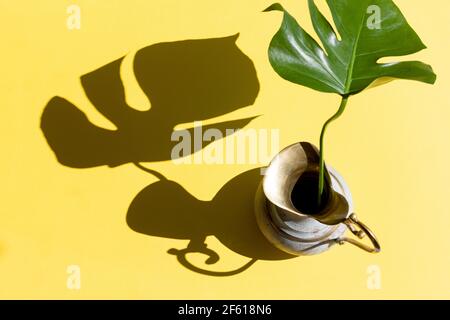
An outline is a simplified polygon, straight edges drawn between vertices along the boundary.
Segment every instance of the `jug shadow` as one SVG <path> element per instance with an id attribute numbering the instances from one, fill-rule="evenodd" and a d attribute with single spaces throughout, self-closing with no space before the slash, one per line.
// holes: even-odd
<path id="1" fill-rule="evenodd" d="M 254 209 L 254 201 L 256 192 L 262 177 L 259 169 L 249 170 L 233 178 L 223 186 L 211 201 L 198 200 L 180 185 L 167 179 L 158 173 L 141 166 L 142 169 L 157 176 L 160 180 L 144 188 L 133 200 L 128 210 L 127 217 L 127 225 L 135 231 L 147 235 L 175 239 L 190 240 L 187 248 L 179 250 L 174 248 L 170 249 L 168 253 L 175 255 L 180 263 L 185 267 L 193 271 L 207 275 L 218 276 L 228 276 L 240 273 L 247 269 L 258 260 L 280 260 L 294 257 L 277 249 L 263 236 L 256 223 Z M 224 246 L 240 255 L 251 258 L 249 262 L 236 270 L 220 272 L 206 270 L 204 267 L 195 266 L 188 261 L 187 254 L 192 253 L 200 253 L 207 256 L 205 264 L 210 265 L 218 262 L 220 256 L 212 249 L 207 247 L 205 241 L 207 236 L 215 236 Z"/>
<path id="2" fill-rule="evenodd" d="M 147 162 L 169 160 L 174 146 L 179 142 L 171 136 L 180 137 L 174 129 L 175 125 L 199 121 L 220 116 L 253 104 L 259 92 L 259 83 L 253 62 L 236 46 L 237 34 L 229 37 L 160 43 L 143 48 L 136 53 L 133 63 L 134 76 L 142 91 L 150 101 L 151 107 L 148 111 L 137 110 L 127 104 L 125 90 L 120 74 L 123 57 L 109 63 L 104 66 L 81 77 L 81 83 L 86 95 L 97 111 L 113 123 L 117 129 L 111 130 L 99 127 L 90 122 L 84 112 L 64 98 L 56 96 L 49 101 L 44 110 L 41 119 L 41 129 L 49 145 L 62 165 L 77 168 L 88 168 L 104 165 L 113 167 L 132 162 Z M 220 130 L 223 138 L 230 133 L 225 129 L 241 129 L 256 117 L 251 117 L 202 126 L 204 130 L 214 128 Z M 190 154 L 199 150 L 213 141 L 204 141 L 200 144 L 191 146 Z M 189 151 L 184 148 L 182 157 L 188 155 Z M 187 129 L 192 137 L 194 128 Z"/>
<path id="3" fill-rule="evenodd" d="M 89 168 L 106 165 L 113 167 L 133 162 L 139 169 L 152 173 L 160 178 L 159 182 L 152 184 L 141 191 L 133 201 L 127 214 L 127 222 L 132 230 L 149 235 L 178 239 L 190 240 L 189 247 L 180 250 L 172 249 L 168 252 L 176 255 L 180 263 L 191 270 L 203 274 L 221 276 L 236 274 L 246 269 L 258 259 L 276 260 L 290 257 L 270 245 L 257 228 L 253 212 L 254 187 L 260 180 L 259 170 L 244 173 L 227 183 L 211 201 L 199 201 L 178 184 L 139 164 L 172 159 L 172 149 L 180 141 L 173 141 L 174 127 L 179 124 L 208 119 L 226 114 L 253 104 L 259 92 L 259 84 L 254 64 L 236 45 L 237 34 L 229 37 L 159 43 L 143 48 L 136 53 L 133 63 L 133 72 L 137 83 L 150 102 L 151 108 L 146 111 L 140 111 L 127 104 L 125 88 L 121 76 L 121 67 L 124 56 L 80 77 L 86 95 L 97 111 L 115 125 L 116 130 L 110 130 L 94 125 L 80 109 L 63 97 L 53 97 L 45 107 L 41 119 L 41 130 L 60 164 L 74 168 Z M 251 258 L 250 262 L 238 270 L 227 272 L 211 272 L 190 264 L 186 258 L 188 253 L 199 252 L 208 255 L 207 264 L 215 264 L 219 258 L 216 252 L 206 247 L 204 240 L 207 235 L 214 235 L 227 247 L 238 253 Z M 218 129 L 224 138 L 229 133 L 228 129 L 239 129 L 245 127 L 254 117 L 203 125 L 203 131 L 211 128 Z M 202 141 L 201 145 L 191 144 L 191 150 L 181 156 L 186 156 L 203 148 L 213 141 Z M 194 128 L 188 129 L 192 138 Z"/>

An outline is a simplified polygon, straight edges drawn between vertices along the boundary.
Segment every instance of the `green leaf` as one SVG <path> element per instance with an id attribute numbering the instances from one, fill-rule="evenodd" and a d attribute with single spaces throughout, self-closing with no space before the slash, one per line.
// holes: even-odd
<path id="1" fill-rule="evenodd" d="M 313 0 L 308 0 L 311 19 L 315 30 L 321 41 L 322 46 L 315 41 L 280 4 L 275 3 L 264 11 L 282 11 L 284 15 L 281 27 L 272 39 L 269 49 L 269 59 L 274 70 L 284 79 L 319 91 L 335 93 L 345 96 L 357 93 L 369 87 L 388 82 L 396 78 L 414 80 L 432 84 L 436 81 L 436 76 L 430 66 L 418 61 L 378 63 L 379 58 L 412 54 L 426 48 L 416 33 L 409 25 L 397 6 L 390 0 L 327 0 L 337 30 L 334 30 L 329 22 L 318 9 Z"/>

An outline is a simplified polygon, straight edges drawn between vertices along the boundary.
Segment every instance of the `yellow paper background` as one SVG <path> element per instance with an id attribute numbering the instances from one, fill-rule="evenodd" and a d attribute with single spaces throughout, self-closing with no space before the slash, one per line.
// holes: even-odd
<path id="1" fill-rule="evenodd" d="M 261 89 L 254 105 L 234 113 L 235 117 L 262 115 L 250 124 L 249 128 L 280 128 L 280 148 L 301 140 L 316 142 L 322 124 L 337 108 L 339 101 L 336 95 L 324 94 L 286 82 L 273 72 L 267 58 L 267 47 L 282 18 L 278 13 L 260 13 L 271 1 L 146 0 L 72 1 L 55 0 L 25 1 L 0 0 L 0 25 L 2 32 L 1 75 L 0 80 L 1 102 L 0 133 L 2 150 L 0 160 L 1 193 L 0 210 L 0 298 L 128 298 L 191 299 L 242 298 L 249 299 L 384 298 L 450 298 L 450 211 L 448 203 L 450 192 L 450 159 L 449 44 L 448 1 L 400 0 L 396 2 L 428 48 L 413 57 L 431 64 L 439 77 L 435 86 L 409 81 L 398 81 L 369 90 L 351 99 L 344 116 L 331 126 L 327 138 L 327 161 L 340 171 L 350 186 L 359 216 L 377 233 L 384 251 L 377 255 L 367 254 L 349 245 L 333 248 L 324 255 L 277 261 L 257 261 L 248 271 L 229 277 L 214 277 L 198 274 L 184 268 L 166 251 L 170 248 L 184 248 L 188 241 L 146 236 L 132 231 L 125 222 L 128 205 L 137 193 L 156 179 L 130 165 L 111 168 L 74 169 L 63 166 L 57 162 L 39 127 L 40 116 L 49 98 L 59 95 L 69 99 L 83 110 L 94 123 L 107 127 L 112 126 L 97 113 L 85 96 L 79 82 L 80 76 L 122 56 L 154 43 L 170 41 L 228 36 L 239 32 L 238 47 L 254 61 Z M 232 177 L 256 166 L 248 165 L 203 165 L 177 166 L 168 161 L 150 164 L 154 168 L 181 185 L 198 199 L 209 200 Z M 207 244 L 221 255 L 221 260 L 210 269 L 229 270 L 245 264 L 250 258 L 240 256 L 210 237 Z M 311 29 L 305 1 L 284 0 L 284 4 L 304 25 Z M 68 290 L 66 266 L 75 264 L 81 267 L 81 290 Z M 81 30 L 67 30 L 67 6 L 77 4 L 81 9 Z M 373 264 L 381 269 L 381 289 L 372 291 L 367 287 L 368 271 Z M 127 92 L 135 103 L 145 102 L 140 95 Z M 202 257 L 192 257 L 200 263 Z"/>

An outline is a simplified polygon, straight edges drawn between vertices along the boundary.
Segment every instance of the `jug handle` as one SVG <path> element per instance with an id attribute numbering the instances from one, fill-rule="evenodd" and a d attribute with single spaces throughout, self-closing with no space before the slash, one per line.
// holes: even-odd
<path id="1" fill-rule="evenodd" d="M 351 238 L 345 237 L 336 238 L 336 242 L 342 245 L 346 242 L 354 245 L 370 253 L 377 253 L 381 251 L 380 245 L 374 233 L 363 223 L 359 221 L 355 213 L 352 213 L 343 223 L 347 226 L 352 233 L 360 239 L 362 239 L 367 235 L 372 243 L 372 247 L 369 246 Z"/>

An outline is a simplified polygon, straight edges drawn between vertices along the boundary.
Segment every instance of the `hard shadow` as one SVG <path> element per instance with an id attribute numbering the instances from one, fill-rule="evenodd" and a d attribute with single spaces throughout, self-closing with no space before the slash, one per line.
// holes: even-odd
<path id="1" fill-rule="evenodd" d="M 171 141 L 175 125 L 203 120 L 222 115 L 253 104 L 259 91 L 259 84 L 253 63 L 235 44 L 238 34 L 230 37 L 159 43 L 143 48 L 136 53 L 134 61 L 134 75 L 140 87 L 151 103 L 151 108 L 147 111 L 139 111 L 126 104 L 125 91 L 120 75 L 120 68 L 123 57 L 81 77 L 81 83 L 87 96 L 97 110 L 117 127 L 117 130 L 109 130 L 96 126 L 90 122 L 84 113 L 69 101 L 61 97 L 53 97 L 44 109 L 41 120 L 41 128 L 51 148 L 61 164 L 76 168 L 86 168 L 104 165 L 113 167 L 130 162 L 146 162 L 167 160 L 171 159 L 171 151 L 178 141 Z M 227 135 L 226 129 L 238 129 L 247 125 L 254 117 L 202 126 L 204 131 L 210 128 L 220 129 L 223 137 Z M 212 141 L 203 141 L 201 145 L 191 146 L 191 153 L 204 147 Z M 193 135 L 193 127 L 189 132 Z"/>
<path id="2" fill-rule="evenodd" d="M 168 180 L 159 174 L 149 170 L 161 180 L 144 188 L 135 198 L 130 205 L 127 215 L 127 222 L 130 228 L 137 232 L 153 236 L 177 239 L 190 240 L 189 245 L 184 249 L 169 249 L 169 253 L 176 255 L 180 263 L 192 270 L 204 274 L 218 276 L 226 276 L 236 274 L 245 270 L 257 260 L 279 260 L 294 257 L 280 251 L 267 241 L 257 226 L 254 211 L 254 202 L 256 191 L 261 181 L 260 169 L 253 169 L 237 176 L 224 185 L 211 201 L 201 201 L 194 197 L 180 185 L 173 181 Z M 209 271 L 202 267 L 195 266 L 189 262 L 186 255 L 190 253 L 201 253 L 207 256 L 205 263 L 210 265 L 218 262 L 219 256 L 214 250 L 206 246 L 205 242 L 206 236 L 214 236 L 224 245 L 231 250 L 241 255 L 251 258 L 249 262 L 240 268 L 232 271 L 220 272 Z"/>
<path id="3" fill-rule="evenodd" d="M 154 44 L 138 51 L 133 62 L 134 77 L 151 104 L 151 108 L 146 111 L 136 110 L 127 104 L 120 72 L 123 57 L 81 77 L 82 87 L 93 106 L 116 126 L 116 131 L 95 126 L 80 109 L 62 97 L 54 97 L 47 103 L 41 118 L 41 128 L 48 143 L 61 164 L 75 168 L 87 168 L 105 165 L 113 167 L 132 162 L 139 168 L 157 175 L 160 180 L 141 191 L 131 204 L 127 216 L 128 225 L 137 232 L 155 236 L 190 240 L 189 247 L 180 250 L 174 249 L 169 250 L 187 268 L 200 273 L 219 276 L 240 273 L 258 259 L 274 260 L 291 257 L 278 251 L 268 243 L 257 228 L 253 213 L 254 194 L 261 177 L 258 170 L 247 172 L 228 182 L 211 201 L 200 201 L 175 182 L 166 179 L 158 173 L 142 167 L 139 163 L 167 160 L 171 159 L 171 151 L 178 141 L 172 141 L 175 125 L 208 119 L 225 114 L 253 104 L 259 92 L 259 84 L 254 64 L 235 44 L 238 34 L 230 37 L 172 42 Z M 251 258 L 250 262 L 241 268 L 230 272 L 209 272 L 188 262 L 187 253 L 198 252 L 208 255 L 207 264 L 217 263 L 219 257 L 214 250 L 206 247 L 205 237 L 209 235 L 214 235 L 226 246 L 237 253 Z M 212 128 L 219 129 L 224 137 L 230 132 L 225 130 L 244 128 L 253 118 L 246 118 L 203 126 L 203 131 Z M 191 144 L 191 154 L 213 141 L 203 141 L 200 145 Z M 191 134 L 195 128 L 189 128 Z"/>

